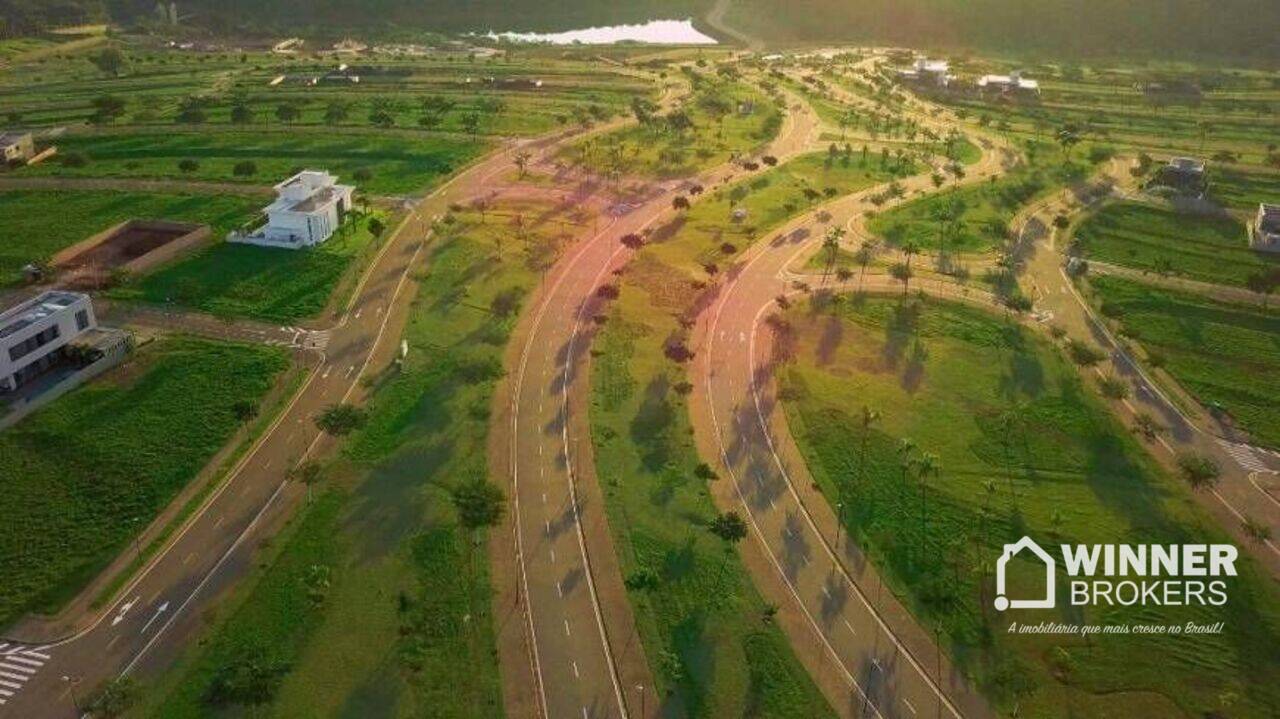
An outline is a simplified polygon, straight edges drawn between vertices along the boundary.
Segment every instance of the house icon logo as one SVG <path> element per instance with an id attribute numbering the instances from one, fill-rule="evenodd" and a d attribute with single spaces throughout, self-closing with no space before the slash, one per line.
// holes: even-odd
<path id="1" fill-rule="evenodd" d="M 999 611 L 1004 611 L 1010 608 L 1053 608 L 1055 604 L 1055 561 L 1052 556 L 1029 537 L 1025 536 L 1016 543 L 1004 545 L 1003 552 L 997 563 L 995 608 Z M 1043 599 L 1010 599 L 1006 594 L 1006 568 L 1009 561 L 1024 550 L 1030 550 L 1045 566 L 1045 592 Z"/>

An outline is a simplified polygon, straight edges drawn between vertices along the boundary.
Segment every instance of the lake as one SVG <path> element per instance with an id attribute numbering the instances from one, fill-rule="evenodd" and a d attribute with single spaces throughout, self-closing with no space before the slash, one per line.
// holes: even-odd
<path id="1" fill-rule="evenodd" d="M 488 38 L 521 42 L 547 43 L 557 45 L 582 44 L 609 44 L 626 41 L 655 44 L 717 44 L 715 39 L 702 33 L 695 28 L 690 19 L 680 20 L 655 20 L 642 24 L 617 25 L 588 28 L 554 33 L 490 32 Z"/>

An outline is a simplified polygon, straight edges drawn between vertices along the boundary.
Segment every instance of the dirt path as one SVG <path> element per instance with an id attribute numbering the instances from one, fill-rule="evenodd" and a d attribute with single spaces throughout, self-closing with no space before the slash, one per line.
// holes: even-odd
<path id="1" fill-rule="evenodd" d="M 760 52 L 765 46 L 764 40 L 752 36 L 727 24 L 725 17 L 732 4 L 732 0 L 716 0 L 715 4 L 707 13 L 704 18 L 705 22 L 718 34 L 731 38 L 748 50 L 754 52 Z"/>

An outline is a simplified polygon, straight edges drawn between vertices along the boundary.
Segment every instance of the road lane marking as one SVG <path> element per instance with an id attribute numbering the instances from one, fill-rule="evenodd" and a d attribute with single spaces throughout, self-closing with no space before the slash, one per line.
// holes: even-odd
<path id="1" fill-rule="evenodd" d="M 914 715 L 917 713 L 916 710 L 909 700 L 903 698 L 903 702 L 907 709 Z"/>
<path id="2" fill-rule="evenodd" d="M 842 619 L 844 626 L 848 629 L 850 633 L 856 635 L 856 631 L 847 618 L 846 619 Z"/>
<path id="3" fill-rule="evenodd" d="M 571 632 L 569 623 L 567 619 L 564 619 L 564 628 L 566 636 L 571 636 Z"/>
<path id="4" fill-rule="evenodd" d="M 572 664 L 573 671 L 575 678 L 580 678 L 579 670 L 576 661 L 573 661 Z"/>

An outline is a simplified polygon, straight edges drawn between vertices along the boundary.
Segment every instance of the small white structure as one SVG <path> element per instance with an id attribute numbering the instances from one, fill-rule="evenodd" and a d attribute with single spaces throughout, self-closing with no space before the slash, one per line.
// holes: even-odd
<path id="1" fill-rule="evenodd" d="M 1261 203 L 1254 221 L 1250 227 L 1250 247 L 1255 250 L 1267 252 L 1280 252 L 1280 205 Z"/>
<path id="2" fill-rule="evenodd" d="M 273 187 L 278 195 L 277 199 L 264 209 L 268 223 L 248 233 L 233 232 L 228 237 L 228 241 L 271 247 L 294 249 L 313 246 L 325 242 L 340 226 L 346 213 L 351 209 L 353 186 L 337 184 L 337 177 L 323 171 L 305 170 Z"/>
<path id="3" fill-rule="evenodd" d="M 88 295 L 64 291 L 47 291 L 0 313 L 0 392 L 10 392 L 39 375 L 59 360 L 65 347 L 83 334 L 97 329 L 97 322 Z"/>
<path id="4" fill-rule="evenodd" d="M 33 137 L 30 132 L 0 132 L 0 152 L 3 156 L 3 161 L 7 163 L 14 162 L 28 162 L 35 154 L 35 147 Z"/>
<path id="5" fill-rule="evenodd" d="M 901 81 L 912 83 L 933 84 L 938 86 L 945 87 L 949 85 L 952 77 L 949 71 L 949 63 L 944 60 L 931 60 L 925 57 L 918 57 L 911 68 L 899 69 L 897 75 Z"/>
<path id="6" fill-rule="evenodd" d="M 991 74 L 982 76 L 977 82 L 978 88 L 983 91 L 1006 93 L 1020 93 L 1040 94 L 1039 81 L 1023 78 L 1019 70 L 1006 75 L 997 75 Z"/>

